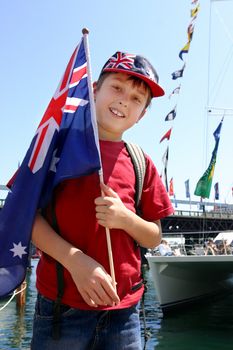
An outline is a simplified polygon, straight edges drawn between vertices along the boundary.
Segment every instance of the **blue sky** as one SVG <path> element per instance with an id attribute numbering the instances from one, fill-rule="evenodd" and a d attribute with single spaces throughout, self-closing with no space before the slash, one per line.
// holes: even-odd
<path id="1" fill-rule="evenodd" d="M 233 58 L 233 25 L 231 17 L 233 10 L 233 1 L 217 1 L 212 3 L 210 61 L 208 61 L 210 0 L 200 1 L 200 11 L 196 20 L 194 34 L 189 53 L 183 56 L 186 62 L 186 66 L 183 78 L 173 81 L 170 74 L 184 65 L 178 56 L 179 52 L 187 42 L 187 28 L 190 22 L 191 0 L 147 0 L 143 1 L 131 0 L 115 3 L 104 0 L 84 2 L 77 0 L 42 0 L 38 1 L 23 0 L 1 2 L 0 21 L 1 38 L 0 73 L 2 83 L 0 125 L 0 138 L 1 142 L 0 153 L 0 184 L 6 183 L 22 160 L 43 114 L 52 96 L 63 73 L 70 56 L 81 37 L 81 31 L 84 26 L 90 29 L 89 41 L 93 81 L 97 78 L 100 70 L 107 59 L 118 50 L 145 55 L 153 63 L 160 77 L 160 83 L 166 91 L 165 97 L 155 100 L 144 118 L 131 130 L 125 134 L 125 139 L 138 143 L 152 158 L 160 173 L 162 169 L 162 157 L 168 144 L 166 140 L 159 144 L 161 138 L 169 128 L 173 127 L 169 147 L 168 180 L 173 176 L 176 198 L 185 199 L 185 180 L 190 179 L 191 200 L 199 200 L 194 194 L 195 185 L 206 169 L 214 146 L 213 133 L 221 119 L 221 115 L 211 115 L 207 117 L 206 109 L 208 98 L 208 72 L 210 73 L 209 88 L 209 104 L 216 107 L 233 108 L 232 95 Z M 232 161 L 233 145 L 232 141 L 233 115 L 224 118 L 213 184 L 218 181 L 220 189 L 220 200 L 232 202 L 231 187 L 233 186 Z M 177 116 L 173 122 L 164 122 L 165 116 L 177 103 Z M 180 94 L 168 99 L 169 93 L 181 83 Z M 210 199 L 214 200 L 212 190 Z"/>

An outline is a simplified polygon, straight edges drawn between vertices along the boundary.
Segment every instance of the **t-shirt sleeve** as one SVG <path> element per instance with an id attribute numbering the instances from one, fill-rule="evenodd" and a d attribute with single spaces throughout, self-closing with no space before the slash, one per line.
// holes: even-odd
<path id="1" fill-rule="evenodd" d="M 149 156 L 146 155 L 146 171 L 140 206 L 143 218 L 148 221 L 155 221 L 163 218 L 172 214 L 174 211 L 172 204 L 170 200 L 156 168 Z"/>

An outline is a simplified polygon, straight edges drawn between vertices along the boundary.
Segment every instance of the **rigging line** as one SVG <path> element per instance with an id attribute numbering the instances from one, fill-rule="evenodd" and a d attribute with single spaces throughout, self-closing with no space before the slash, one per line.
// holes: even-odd
<path id="1" fill-rule="evenodd" d="M 229 65 L 232 57 L 233 51 L 232 53 L 233 45 L 233 37 L 230 32 L 225 23 L 222 16 L 221 16 L 219 11 L 216 6 L 214 9 L 215 13 L 218 18 L 220 23 L 221 23 L 224 30 L 227 36 L 231 43 L 231 46 L 225 60 L 223 66 L 225 65 L 225 69 L 223 74 L 221 73 L 219 73 L 219 75 L 216 80 L 216 84 L 214 84 L 213 90 L 214 92 L 215 86 L 218 86 L 217 84 L 217 80 L 220 80 L 220 76 L 222 76 L 222 78 L 219 84 L 219 87 L 215 92 L 213 100 L 213 104 L 214 103 L 217 97 L 217 94 L 221 86 L 225 76 L 227 68 Z M 228 54 L 229 56 L 229 58 L 227 58 Z M 227 61 L 228 59 L 228 63 L 226 63 Z"/>
<path id="2" fill-rule="evenodd" d="M 1 311 L 8 306 L 8 305 L 13 299 L 16 295 L 24 291 L 27 287 L 28 286 L 25 286 L 23 287 L 18 291 L 15 290 L 10 298 L 0 309 L 0 311 Z"/>
<path id="3" fill-rule="evenodd" d="M 223 26 L 224 29 L 228 37 L 232 44 L 233 44 L 233 38 L 223 19 L 223 18 L 220 14 L 216 7 L 214 7 L 214 10 L 216 14 L 219 19 L 219 20 Z"/>
<path id="4" fill-rule="evenodd" d="M 225 114 L 229 112 L 230 113 L 232 114 L 233 112 L 233 108 L 216 107 L 213 106 L 207 106 L 208 110 L 212 110 L 219 111 L 220 114 L 220 111 L 223 111 Z"/>
<path id="5" fill-rule="evenodd" d="M 13 294 L 8 301 L 0 308 L 0 312 L 1 311 L 8 306 L 8 304 L 12 301 L 15 296 L 15 290 Z"/>
<path id="6" fill-rule="evenodd" d="M 209 113 L 209 115 L 219 117 L 223 116 L 222 115 L 222 113 L 218 112 L 220 113 Z M 233 113 L 229 114 L 225 114 L 226 118 L 228 116 L 232 116 L 233 114 Z"/>
<path id="7" fill-rule="evenodd" d="M 213 86 L 211 94 L 213 94 L 213 99 L 212 104 L 214 105 L 215 102 L 217 98 L 217 95 L 222 85 L 228 69 L 232 59 L 233 53 L 233 43 L 229 50 L 226 58 L 223 64 L 223 69 L 221 68 L 221 72 L 219 72 L 219 74 Z M 222 71 L 223 70 L 223 73 Z"/>

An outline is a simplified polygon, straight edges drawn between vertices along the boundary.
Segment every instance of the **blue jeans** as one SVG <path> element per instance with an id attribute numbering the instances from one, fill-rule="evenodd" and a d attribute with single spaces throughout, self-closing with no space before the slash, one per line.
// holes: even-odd
<path id="1" fill-rule="evenodd" d="M 44 297 L 39 294 L 37 298 L 36 307 L 34 318 L 33 331 L 33 335 L 31 345 L 31 350 L 108 350 L 142 350 L 139 314 L 138 306 L 134 306 L 126 309 L 106 311 L 86 310 L 75 309 L 68 306 L 62 305 L 61 310 L 61 336 L 59 340 L 52 339 L 52 332 L 53 310 L 54 302 Z"/>

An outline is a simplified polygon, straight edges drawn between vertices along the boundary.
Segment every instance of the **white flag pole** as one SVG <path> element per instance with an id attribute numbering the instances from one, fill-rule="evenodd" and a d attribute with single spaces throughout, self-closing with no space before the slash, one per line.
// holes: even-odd
<path id="1" fill-rule="evenodd" d="M 100 152 L 99 143 L 98 131 L 96 117 L 96 112 L 95 107 L 93 90 L 91 74 L 90 58 L 90 54 L 88 41 L 88 37 L 89 31 L 87 28 L 83 28 L 82 32 L 84 39 L 84 44 L 87 60 L 87 73 L 88 71 L 87 77 L 88 85 L 90 100 L 90 105 L 92 122 L 95 127 L 94 128 L 94 134 L 96 142 L 98 149 L 101 166 L 99 173 L 100 182 L 104 183 L 103 175 L 103 171 Z M 112 277 L 112 281 L 114 289 L 116 290 L 116 285 L 115 274 L 113 258 L 111 242 L 110 232 L 109 228 L 105 228 L 106 232 L 107 245 L 109 261 L 111 277 Z M 104 195 L 103 191 L 101 195 Z"/>

